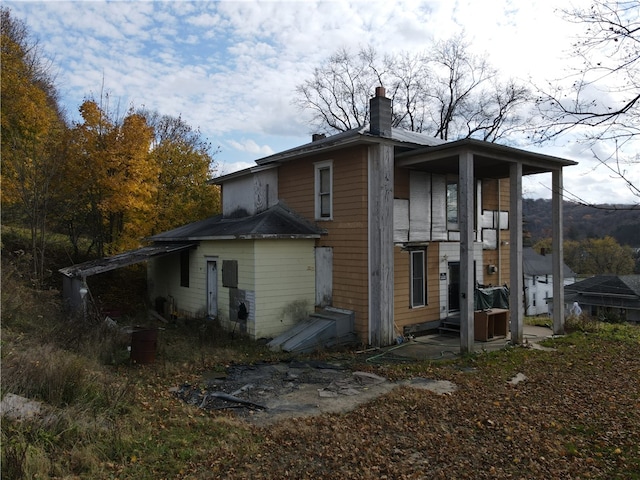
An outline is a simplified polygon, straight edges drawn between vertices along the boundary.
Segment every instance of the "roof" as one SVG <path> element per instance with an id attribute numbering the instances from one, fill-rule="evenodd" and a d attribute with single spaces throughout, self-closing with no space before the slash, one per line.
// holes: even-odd
<path id="1" fill-rule="evenodd" d="M 409 167 L 442 174 L 458 173 L 458 155 L 468 152 L 473 153 L 475 175 L 484 178 L 506 178 L 510 176 L 510 165 L 519 162 L 522 166 L 522 174 L 527 175 L 555 171 L 567 166 L 578 165 L 575 161 L 520 149 L 505 145 L 468 138 L 442 143 L 436 145 L 428 146 L 402 153 L 396 156 L 399 161 L 398 165 L 402 167 Z"/>
<path id="2" fill-rule="evenodd" d="M 157 242 L 239 239 L 280 238 L 318 238 L 325 232 L 296 214 L 281 203 L 279 203 L 262 212 L 251 216 L 238 214 L 238 216 L 230 217 L 218 215 L 152 236 L 150 240 Z"/>
<path id="3" fill-rule="evenodd" d="M 565 302 L 572 302 L 576 301 L 582 304 L 602 306 L 609 306 L 621 308 L 631 308 L 640 309 L 640 275 L 597 275 L 565 287 Z"/>
<path id="4" fill-rule="evenodd" d="M 396 158 L 399 166 L 415 169 L 420 169 L 434 173 L 449 174 L 458 174 L 458 156 L 465 152 L 472 152 L 474 160 L 474 168 L 476 176 L 486 178 L 506 178 L 510 176 L 510 165 L 519 162 L 522 166 L 522 175 L 528 175 L 556 171 L 568 166 L 577 165 L 575 161 L 472 138 L 465 138 L 453 141 L 446 141 L 425 134 L 397 128 L 391 128 L 391 138 L 370 134 L 368 125 L 317 140 L 256 160 L 257 166 L 212 179 L 209 183 L 220 184 L 231 178 L 249 174 L 259 168 L 338 149 L 344 148 L 350 145 L 371 143 L 390 142 L 396 146 Z"/>
<path id="5" fill-rule="evenodd" d="M 195 247 L 197 243 L 192 242 L 188 243 L 169 243 L 147 246 L 137 249 L 125 252 L 109 257 L 85 262 L 60 269 L 59 272 L 68 277 L 87 277 L 96 274 L 105 272 L 145 261 L 152 257 L 167 255 Z"/>
<path id="6" fill-rule="evenodd" d="M 523 250 L 523 274 L 532 276 L 553 275 L 553 270 L 552 255 L 544 255 L 538 254 L 532 247 L 525 247 Z M 563 265 L 563 273 L 564 277 L 575 277 L 576 273 L 564 263 Z"/>
<path id="7" fill-rule="evenodd" d="M 256 160 L 257 167 L 250 167 L 241 171 L 214 178 L 208 182 L 217 184 L 234 177 L 255 172 L 257 168 L 266 166 L 270 164 L 283 162 L 294 158 L 298 158 L 344 147 L 348 145 L 362 143 L 377 143 L 384 141 L 395 143 L 399 147 L 404 147 L 408 149 L 413 149 L 421 147 L 442 145 L 447 142 L 429 135 L 398 128 L 392 128 L 390 138 L 369 134 L 369 125 L 364 126 L 356 128 L 320 139 L 265 157 Z"/>

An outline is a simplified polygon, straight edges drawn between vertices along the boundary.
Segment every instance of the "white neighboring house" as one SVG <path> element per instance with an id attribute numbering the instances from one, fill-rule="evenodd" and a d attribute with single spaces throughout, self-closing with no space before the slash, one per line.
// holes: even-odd
<path id="1" fill-rule="evenodd" d="M 552 255 L 539 254 L 529 246 L 523 249 L 523 266 L 525 301 L 525 316 L 548 315 L 552 315 L 552 298 L 553 292 L 552 259 Z M 564 264 L 564 286 L 575 283 L 577 274 Z"/>

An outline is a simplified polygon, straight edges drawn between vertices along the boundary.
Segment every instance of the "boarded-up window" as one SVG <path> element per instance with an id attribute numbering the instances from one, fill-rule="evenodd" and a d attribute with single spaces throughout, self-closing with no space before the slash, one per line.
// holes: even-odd
<path id="1" fill-rule="evenodd" d="M 425 250 L 415 250 L 411 252 L 411 307 L 418 307 L 426 305 L 426 279 L 425 256 Z"/>
<path id="2" fill-rule="evenodd" d="M 458 204 L 458 185 L 456 181 L 451 181 L 451 180 L 447 182 L 446 202 L 447 222 L 449 229 L 458 229 L 458 219 L 459 215 Z"/>
<path id="3" fill-rule="evenodd" d="M 180 286 L 189 288 L 189 281 L 190 273 L 189 269 L 190 263 L 190 253 L 189 249 L 184 251 L 180 252 Z"/>
<path id="4" fill-rule="evenodd" d="M 222 282 L 224 287 L 233 288 L 238 288 L 238 264 L 237 260 L 223 260 L 222 269 Z"/>

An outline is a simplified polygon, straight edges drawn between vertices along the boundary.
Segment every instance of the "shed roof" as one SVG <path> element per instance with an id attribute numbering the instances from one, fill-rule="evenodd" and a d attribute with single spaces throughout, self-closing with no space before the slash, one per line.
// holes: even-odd
<path id="1" fill-rule="evenodd" d="M 532 247 L 527 247 L 523 249 L 523 271 L 525 275 L 535 276 L 548 275 L 552 275 L 553 273 L 552 255 L 544 255 L 538 254 Z M 563 270 L 564 277 L 575 277 L 576 273 L 564 263 Z"/>
<path id="2" fill-rule="evenodd" d="M 149 237 L 154 242 L 239 239 L 282 238 L 319 238 L 323 231 L 296 214 L 281 203 L 279 203 L 262 212 L 254 215 L 242 215 L 242 211 L 233 217 L 226 217 L 221 214 Z"/>
<path id="3" fill-rule="evenodd" d="M 137 249 L 124 252 L 113 256 L 85 262 L 60 269 L 59 272 L 68 277 L 86 277 L 142 262 L 147 260 L 152 257 L 166 255 L 192 248 L 198 244 L 190 241 L 189 243 L 166 243 L 147 246 Z"/>

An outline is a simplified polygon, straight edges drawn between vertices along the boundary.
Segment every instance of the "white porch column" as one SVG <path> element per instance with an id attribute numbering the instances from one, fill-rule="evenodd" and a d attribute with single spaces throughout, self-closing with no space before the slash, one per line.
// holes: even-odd
<path id="1" fill-rule="evenodd" d="M 510 318 L 511 340 L 511 344 L 521 344 L 523 340 L 523 273 L 522 243 L 523 241 L 522 228 L 522 164 L 517 162 L 510 165 L 510 220 L 509 224 L 510 236 Z"/>
<path id="2" fill-rule="evenodd" d="M 460 234 L 460 319 L 461 326 L 460 337 L 460 347 L 461 353 L 473 353 L 474 341 L 474 294 L 475 288 L 474 279 L 474 175 L 473 154 L 469 152 L 462 152 L 459 157 L 459 208 L 460 216 L 459 220 Z"/>
<path id="3" fill-rule="evenodd" d="M 552 173 L 552 267 L 553 289 L 553 334 L 560 335 L 564 334 L 564 304 L 563 239 L 563 183 L 562 170 L 554 170 Z"/>

